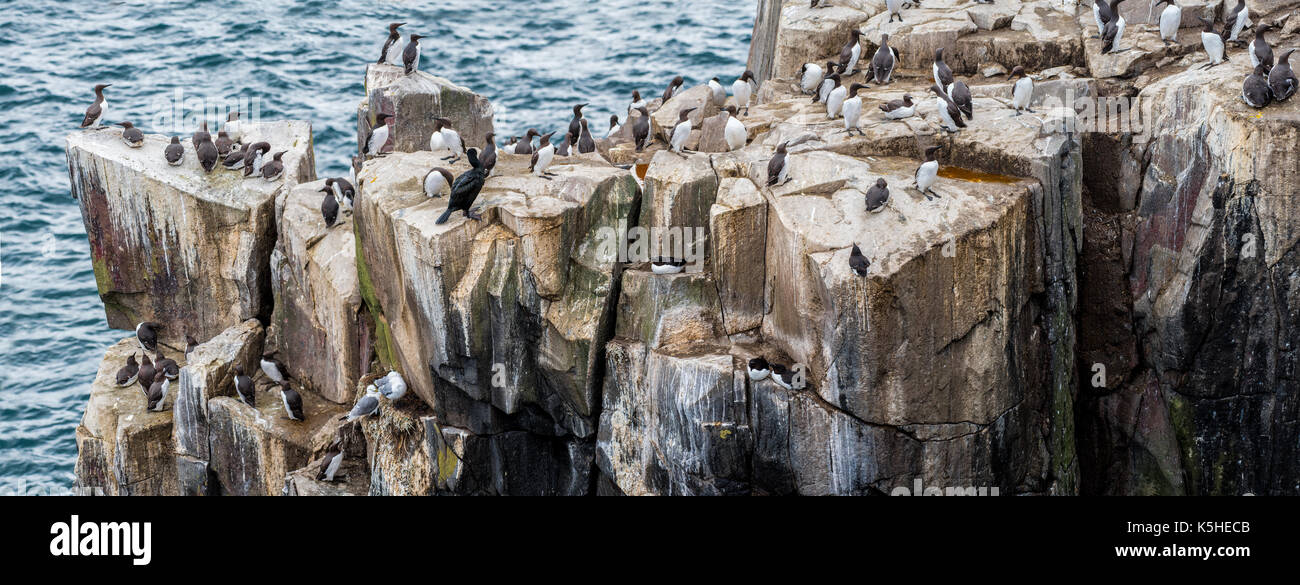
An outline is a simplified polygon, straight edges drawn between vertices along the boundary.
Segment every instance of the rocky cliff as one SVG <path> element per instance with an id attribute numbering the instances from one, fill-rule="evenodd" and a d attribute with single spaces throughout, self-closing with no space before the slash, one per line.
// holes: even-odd
<path id="1" fill-rule="evenodd" d="M 356 210 L 325 226 L 306 124 L 263 124 L 270 142 L 294 148 L 283 184 L 159 166 L 162 137 L 131 151 L 109 130 L 73 134 L 67 145 L 74 194 L 81 203 L 110 326 L 130 328 L 139 320 L 163 321 L 165 343 L 178 348 L 186 331 L 204 342 L 185 357 L 173 407 L 147 413 L 137 388 L 119 389 L 110 380 L 135 340 L 109 347 L 78 434 L 78 482 L 117 493 L 344 495 L 507 494 L 887 494 L 912 485 L 997 488 L 1000 494 L 1295 493 L 1297 488 L 1295 348 L 1300 336 L 1296 275 L 1297 106 L 1294 101 L 1256 112 L 1237 98 L 1250 58 L 1238 50 L 1227 65 L 1202 71 L 1195 14 L 1218 14 L 1220 3 L 1187 3 L 1178 43 L 1163 45 L 1144 11 L 1126 5 L 1129 51 L 1100 56 L 1090 9 L 1046 1 L 986 4 L 930 0 L 891 23 L 881 1 L 843 0 L 819 9 L 802 2 L 760 0 L 749 64 L 763 83 L 745 116 L 746 146 L 730 151 L 723 136 L 727 117 L 699 85 L 651 108 L 654 145 L 639 153 L 625 134 L 601 142 L 598 153 L 558 158 L 546 178 L 528 173 L 529 157 L 502 153 L 475 205 L 482 217 L 437 223 L 448 197 L 426 197 L 422 181 L 435 165 L 466 172 L 427 149 L 434 117 L 447 117 L 471 147 L 493 129 L 491 103 L 443 78 L 371 64 L 358 114 L 358 145 L 366 144 L 377 112 L 393 115 L 386 155 L 355 160 Z M 862 36 L 864 66 L 886 32 L 900 55 L 894 83 L 865 90 L 860 132 L 849 133 L 796 86 L 802 64 L 833 61 L 855 28 Z M 930 60 L 937 48 L 972 91 L 975 116 L 958 134 L 942 131 L 931 85 Z M 356 422 L 338 421 L 373 380 L 399 371 L 411 391 Z M 304 400 L 306 421 L 287 420 L 278 391 L 257 366 L 264 351 L 276 351 Z M 1020 65 L 1037 81 L 1032 112 L 1016 115 L 1006 74 Z M 1291 2 L 1261 2 L 1256 19 L 1282 23 L 1274 45 L 1296 39 Z M 942 146 L 932 197 L 916 191 L 913 175 L 929 146 Z M 749 376 L 748 361 L 759 356 L 794 369 L 790 386 Z M 1109 98 L 1133 98 L 1136 126 L 1102 126 Z M 696 107 L 685 155 L 664 148 L 680 111 Z M 316 481 L 325 450 L 337 437 L 346 455 L 337 482 Z M 233 391 L 234 366 L 256 374 L 257 406 L 242 403 Z M 779 144 L 788 144 L 788 182 L 769 185 L 766 165 Z M 916 116 L 888 121 L 878 106 L 907 94 L 918 100 Z M 889 204 L 868 213 L 865 194 L 881 178 L 890 186 Z M 872 263 L 865 277 L 849 269 L 855 243 Z M 680 273 L 655 271 L 652 258 L 684 260 Z"/>

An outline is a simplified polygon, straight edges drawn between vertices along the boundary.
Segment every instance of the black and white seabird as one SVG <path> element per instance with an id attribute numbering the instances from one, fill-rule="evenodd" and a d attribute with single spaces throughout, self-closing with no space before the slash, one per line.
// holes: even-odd
<path id="1" fill-rule="evenodd" d="M 707 85 L 710 91 L 710 102 L 714 105 L 720 108 L 725 104 L 726 98 L 726 92 L 718 77 L 714 77 L 709 80 Z"/>
<path id="2" fill-rule="evenodd" d="M 1099 32 L 1091 38 L 1101 38 L 1104 34 L 1106 25 L 1113 17 L 1110 7 L 1105 0 L 1093 0 L 1093 15 Z"/>
<path id="3" fill-rule="evenodd" d="M 968 120 L 973 120 L 973 102 L 970 88 L 962 81 L 956 80 L 949 90 L 950 96 L 961 112 Z"/>
<path id="4" fill-rule="evenodd" d="M 931 90 L 936 96 L 936 108 L 939 114 L 941 127 L 946 131 L 951 132 L 956 132 L 960 129 L 966 127 L 961 110 L 948 94 L 937 84 L 931 86 Z"/>
<path id="5" fill-rule="evenodd" d="M 1014 81 L 1012 87 L 1012 94 L 1011 107 L 1016 110 L 1016 116 L 1020 116 L 1023 110 L 1034 113 L 1030 106 L 1031 106 L 1034 89 L 1034 84 L 1032 79 L 1029 75 L 1025 73 L 1023 66 L 1015 66 L 1009 78 Z"/>
<path id="6" fill-rule="evenodd" d="M 932 73 L 936 84 L 946 93 L 948 87 L 954 83 L 954 77 L 952 71 L 943 59 L 944 48 L 936 48 L 934 60 L 932 67 Z"/>
<path id="7" fill-rule="evenodd" d="M 870 260 L 863 254 L 859 246 L 855 243 L 851 251 L 849 258 L 849 265 L 854 272 L 859 276 L 865 276 L 868 274 L 871 264 Z"/>
<path id="8" fill-rule="evenodd" d="M 897 62 L 897 55 L 896 50 L 889 46 L 889 34 L 883 34 L 880 46 L 872 59 L 871 68 L 872 77 L 877 85 L 892 84 L 892 74 Z"/>
<path id="9" fill-rule="evenodd" d="M 518 136 L 512 136 L 509 140 L 506 146 L 502 147 L 500 151 L 510 154 L 515 154 L 516 147 L 522 138 Z"/>
<path id="10" fill-rule="evenodd" d="M 524 138 L 516 144 L 513 153 L 517 155 L 529 155 L 533 154 L 534 150 L 532 143 L 533 138 L 540 135 L 538 130 L 531 128 L 526 131 Z"/>
<path id="11" fill-rule="evenodd" d="M 327 178 L 325 182 L 325 186 L 330 187 L 335 196 L 336 201 L 342 210 L 349 211 L 354 207 L 355 201 L 355 189 L 350 181 L 344 178 Z"/>
<path id="12" fill-rule="evenodd" d="M 1244 28 L 1249 18 L 1249 9 L 1246 5 L 1245 0 L 1238 0 L 1236 6 L 1224 15 L 1225 28 L 1222 36 L 1226 42 L 1241 43 L 1238 37 L 1241 32 Z"/>
<path id="13" fill-rule="evenodd" d="M 155 353 L 155 368 L 156 372 L 162 374 L 167 378 L 171 380 L 176 380 L 179 376 L 180 368 L 177 362 L 169 358 L 165 357 L 160 348 Z"/>
<path id="14" fill-rule="evenodd" d="M 466 154 L 472 168 L 468 171 L 457 177 L 452 186 L 447 209 L 434 223 L 439 224 L 445 223 L 455 211 L 463 211 L 465 216 L 470 219 L 481 220 L 480 216 L 470 210 L 484 184 L 487 176 L 486 170 L 482 168 L 476 149 L 470 148 Z M 549 138 L 549 133 L 544 139 Z"/>
<path id="15" fill-rule="evenodd" d="M 400 42 L 401 34 L 397 29 L 406 23 L 392 23 L 388 26 L 389 34 L 381 50 L 381 54 L 376 64 L 386 64 L 396 66 L 401 66 L 402 60 L 402 46 Z"/>
<path id="16" fill-rule="evenodd" d="M 139 366 L 135 358 L 134 353 L 127 357 L 125 365 L 116 373 L 115 382 L 118 387 L 125 387 L 129 386 L 135 382 L 139 371 Z"/>
<path id="17" fill-rule="evenodd" d="M 632 101 L 627 110 L 629 114 L 633 111 L 640 108 L 645 107 L 648 105 L 646 101 L 637 90 L 634 90 L 632 94 Z"/>
<path id="18" fill-rule="evenodd" d="M 227 120 L 223 126 L 222 129 L 234 143 L 239 143 L 242 139 L 242 123 L 240 119 L 240 111 L 228 112 Z"/>
<path id="19" fill-rule="evenodd" d="M 150 386 L 153 384 L 155 377 L 165 378 L 165 376 L 158 376 L 154 366 L 147 353 L 142 356 L 141 362 L 137 371 L 137 376 L 136 380 L 140 384 L 143 394 L 147 396 Z"/>
<path id="20" fill-rule="evenodd" d="M 1119 10 L 1119 4 L 1126 0 L 1111 0 L 1110 5 L 1110 11 L 1113 16 L 1111 20 L 1107 21 L 1102 36 L 1103 43 L 1102 54 L 1121 52 L 1128 49 L 1119 49 L 1120 44 L 1126 27 L 1126 22 Z"/>
<path id="21" fill-rule="evenodd" d="M 376 379 L 368 389 L 367 387 L 367 392 L 376 391 L 391 401 L 395 401 L 404 396 L 407 390 L 407 384 L 399 372 L 395 370 L 390 372 L 384 377 Z"/>
<path id="22" fill-rule="evenodd" d="M 1207 54 L 1209 61 L 1202 69 L 1213 67 L 1225 62 L 1224 57 L 1224 40 L 1215 29 L 1215 23 L 1208 19 L 1201 17 L 1200 19 L 1204 26 L 1201 36 L 1203 47 Z"/>
<path id="23" fill-rule="evenodd" d="M 206 121 L 202 121 L 199 129 L 194 132 L 192 136 L 192 144 L 195 149 L 197 149 L 200 143 L 205 140 L 211 140 L 211 136 L 208 130 Z"/>
<path id="24" fill-rule="evenodd" d="M 1177 34 L 1181 25 L 1182 15 L 1182 9 L 1176 0 L 1158 0 L 1152 7 L 1153 9 L 1161 3 L 1167 3 L 1166 7 L 1161 13 L 1159 19 L 1159 30 L 1162 41 L 1165 45 L 1177 42 Z"/>
<path id="25" fill-rule="evenodd" d="M 564 139 L 556 147 L 555 155 L 561 157 L 566 157 L 570 156 L 570 149 L 577 142 L 577 137 L 571 133 L 567 133 Z"/>
<path id="26" fill-rule="evenodd" d="M 662 96 L 662 102 L 667 103 L 670 99 L 676 95 L 684 83 L 683 77 L 679 75 L 673 79 L 665 90 Z"/>
<path id="27" fill-rule="evenodd" d="M 282 158 L 286 151 L 279 151 L 273 157 L 271 161 L 263 165 L 262 172 L 263 178 L 268 181 L 276 181 L 282 177 L 284 170 L 284 166 Z"/>
<path id="28" fill-rule="evenodd" d="M 320 465 L 316 480 L 319 481 L 334 482 L 339 469 L 344 458 L 344 452 L 341 438 L 336 436 L 328 447 Z"/>
<path id="29" fill-rule="evenodd" d="M 378 113 L 376 117 L 375 123 L 372 127 L 370 136 L 367 142 L 366 154 L 372 156 L 379 156 L 389 140 L 390 129 L 387 121 L 394 116 L 384 113 Z"/>
<path id="30" fill-rule="evenodd" d="M 771 379 L 778 385 L 788 390 L 793 389 L 793 381 L 794 373 L 788 369 L 782 364 L 771 364 Z"/>
<path id="31" fill-rule="evenodd" d="M 743 109 L 743 114 L 748 115 L 749 103 L 753 93 L 754 73 L 747 69 L 732 85 L 732 94 L 735 99 L 737 108 Z"/>
<path id="32" fill-rule="evenodd" d="M 845 132 L 850 135 L 855 131 L 864 136 L 866 135 L 858 126 L 863 108 L 862 98 L 857 92 L 868 87 L 867 85 L 859 83 L 853 83 L 848 90 L 848 98 L 844 100 L 841 111 L 845 124 Z"/>
<path id="33" fill-rule="evenodd" d="M 144 352 L 151 352 L 156 351 L 157 343 L 157 330 L 164 328 L 158 323 L 145 321 L 137 324 L 135 330 L 138 343 Z"/>
<path id="34" fill-rule="evenodd" d="M 684 259 L 665 257 L 659 257 L 651 260 L 651 270 L 653 274 L 663 275 L 680 273 L 684 271 L 686 263 Z"/>
<path id="35" fill-rule="evenodd" d="M 580 133 L 578 136 L 576 145 L 579 153 L 584 154 L 592 153 L 596 151 L 596 143 L 589 130 L 587 118 L 580 120 Z"/>
<path id="36" fill-rule="evenodd" d="M 550 180 L 554 175 L 548 172 L 549 167 L 554 159 L 556 151 L 556 147 L 549 142 L 551 138 L 556 132 L 551 132 L 540 137 L 538 149 L 532 155 L 529 170 L 529 172 L 537 176 Z"/>
<path id="37" fill-rule="evenodd" d="M 827 62 L 825 72 L 819 85 L 818 90 L 813 99 L 813 103 L 821 102 L 826 103 L 832 90 L 836 87 L 838 83 L 837 79 L 832 79 L 838 72 L 838 65 L 832 62 Z"/>
<path id="38" fill-rule="evenodd" d="M 1296 49 L 1290 48 L 1281 53 L 1277 63 L 1269 72 L 1268 81 L 1275 101 L 1282 102 L 1287 100 L 1295 94 L 1300 83 L 1289 62 L 1289 58 Z"/>
<path id="39" fill-rule="evenodd" d="M 744 147 L 748 140 L 748 132 L 744 124 L 740 122 L 737 116 L 737 108 L 733 105 L 729 105 L 722 111 L 727 114 L 727 118 L 724 128 L 724 139 L 728 146 L 728 151 L 733 151 L 738 150 Z"/>
<path id="40" fill-rule="evenodd" d="M 165 148 L 164 153 L 165 158 L 169 165 L 174 166 L 178 166 L 183 163 L 184 155 L 184 149 L 180 141 L 178 136 L 173 136 L 169 145 Z"/>
<path id="41" fill-rule="evenodd" d="M 246 404 L 251 407 L 256 407 L 256 395 L 254 383 L 250 377 L 246 375 L 242 365 L 234 364 L 234 384 L 238 397 Z"/>
<path id="42" fill-rule="evenodd" d="M 196 155 L 200 165 L 206 173 L 210 173 L 216 166 L 219 159 L 218 153 L 218 149 L 209 136 L 197 144 Z"/>
<path id="43" fill-rule="evenodd" d="M 164 405 L 170 381 L 167 377 L 159 375 L 153 381 L 147 391 L 147 410 L 159 412 L 164 411 Z"/>
<path id="44" fill-rule="evenodd" d="M 1262 64 L 1266 75 L 1270 72 L 1274 64 L 1274 54 L 1266 38 L 1265 33 L 1276 26 L 1271 23 L 1260 23 L 1256 29 L 1256 35 L 1251 45 L 1250 55 L 1251 59 L 1252 67 L 1258 66 Z"/>
<path id="45" fill-rule="evenodd" d="M 787 158 L 787 151 L 788 141 L 782 141 L 776 148 L 774 155 L 769 161 L 767 168 L 767 186 L 777 186 L 783 184 L 789 180 L 788 174 L 789 170 Z"/>
<path id="46" fill-rule="evenodd" d="M 87 109 L 80 128 L 88 128 L 94 126 L 98 126 L 107 111 L 108 105 L 103 93 L 104 89 L 111 86 L 111 84 L 98 84 L 94 86 L 94 90 L 96 97 L 94 101 Z"/>
<path id="47" fill-rule="evenodd" d="M 275 351 L 269 351 L 263 353 L 259 363 L 261 370 L 272 380 L 277 383 L 282 383 L 288 380 L 290 377 L 287 370 L 282 362 L 275 357 Z"/>
<path id="48" fill-rule="evenodd" d="M 381 396 L 377 391 L 373 392 L 368 391 L 354 406 L 348 414 L 340 417 L 339 420 L 344 420 L 351 422 L 363 417 L 372 415 L 378 412 L 380 405 L 379 397 Z"/>
<path id="49" fill-rule="evenodd" d="M 187 357 L 196 347 L 200 345 L 198 341 L 188 334 L 186 334 L 185 337 L 187 344 L 185 351 Z"/>
<path id="50" fill-rule="evenodd" d="M 444 189 L 448 189 L 453 183 L 454 179 L 452 174 L 447 168 L 435 167 L 428 172 L 422 181 L 426 197 L 433 198 L 440 197 Z"/>
<path id="51" fill-rule="evenodd" d="M 322 218 L 327 229 L 334 225 L 338 217 L 340 207 L 333 190 L 330 186 L 325 186 L 318 190 L 324 194 L 321 205 Z"/>
<path id="52" fill-rule="evenodd" d="M 609 128 L 605 136 L 606 139 L 614 139 L 616 135 L 621 132 L 622 128 L 618 115 L 611 115 Z"/>
<path id="53" fill-rule="evenodd" d="M 933 192 L 932 188 L 937 180 L 939 164 L 934 154 L 943 147 L 937 145 L 928 147 L 925 151 L 925 160 L 918 168 L 915 174 L 916 187 L 929 201 L 940 196 Z"/>
<path id="54" fill-rule="evenodd" d="M 121 138 L 130 148 L 139 148 L 143 146 L 144 140 L 143 132 L 129 121 L 119 122 L 118 125 L 123 127 Z"/>
<path id="55" fill-rule="evenodd" d="M 291 388 L 287 382 L 282 382 L 278 384 L 281 393 L 282 403 L 288 419 L 296 421 L 305 421 L 305 417 L 302 397 L 298 392 Z"/>
<path id="56" fill-rule="evenodd" d="M 748 363 L 748 376 L 751 381 L 760 381 L 768 377 L 771 373 L 771 368 L 764 357 L 760 356 L 755 358 L 750 359 Z"/>
<path id="57" fill-rule="evenodd" d="M 418 70 L 421 51 L 419 41 L 423 36 L 416 34 L 410 34 L 408 43 L 403 51 L 402 58 L 405 74 L 410 75 Z"/>
<path id="58" fill-rule="evenodd" d="M 876 182 L 867 192 L 865 196 L 865 207 L 868 212 L 875 213 L 881 212 L 885 207 L 889 200 L 889 194 L 888 185 L 884 178 L 879 178 Z"/>
<path id="59" fill-rule="evenodd" d="M 1243 86 L 1242 99 L 1248 105 L 1255 108 L 1264 108 L 1272 101 L 1272 92 L 1267 79 L 1264 64 L 1258 64 L 1252 74 L 1246 77 Z"/>
<path id="60" fill-rule="evenodd" d="M 582 109 L 589 104 L 584 103 L 572 106 L 572 117 L 569 123 L 567 132 L 575 136 L 578 136 L 580 131 L 580 122 L 583 118 Z"/>
<path id="61" fill-rule="evenodd" d="M 637 110 L 640 115 L 634 120 L 632 128 L 636 152 L 641 152 L 650 144 L 650 118 L 647 108 L 643 107 Z"/>
<path id="62" fill-rule="evenodd" d="M 886 7 L 889 14 L 889 19 L 886 23 L 892 23 L 897 16 L 899 22 L 904 22 L 901 13 L 903 2 L 903 0 L 886 0 Z"/>
<path id="63" fill-rule="evenodd" d="M 672 151 L 678 154 L 682 154 L 686 142 L 693 127 L 693 123 L 689 119 L 689 115 L 697 108 L 684 108 L 679 113 L 679 120 L 672 133 L 670 143 Z"/>
<path id="64" fill-rule="evenodd" d="M 490 175 L 497 162 L 497 147 L 495 141 L 495 132 L 490 132 L 485 135 L 484 147 L 480 156 L 480 160 L 483 167 Z"/>
<path id="65" fill-rule="evenodd" d="M 828 117 L 833 120 L 841 114 L 843 104 L 848 96 L 848 88 L 841 84 L 841 75 L 837 73 L 830 76 L 830 79 L 833 85 L 826 98 L 826 105 Z"/>
<path id="66" fill-rule="evenodd" d="M 451 120 L 444 117 L 435 118 L 435 129 L 431 139 L 431 150 L 440 150 L 445 149 L 451 151 L 451 155 L 443 157 L 443 161 L 457 162 L 465 152 L 464 142 L 459 134 L 454 128 Z"/>
<path id="67" fill-rule="evenodd" d="M 801 67 L 800 74 L 800 88 L 805 93 L 816 93 L 826 73 L 819 64 L 813 63 L 806 63 Z"/>
<path id="68" fill-rule="evenodd" d="M 903 98 L 890 101 L 879 106 L 887 119 L 896 120 L 904 119 L 910 117 L 915 114 L 915 105 L 910 94 L 904 94 Z"/>
<path id="69" fill-rule="evenodd" d="M 242 166 L 244 178 L 251 176 L 255 173 L 261 173 L 264 162 L 265 156 L 271 149 L 269 142 L 258 142 L 249 146 L 245 151 L 244 160 Z"/>
<path id="70" fill-rule="evenodd" d="M 233 146 L 234 142 L 229 136 L 226 130 L 220 130 L 214 143 L 217 148 L 218 156 L 222 158 L 229 154 Z"/>
<path id="71" fill-rule="evenodd" d="M 848 41 L 842 49 L 839 56 L 839 70 L 846 77 L 854 74 L 861 54 L 860 30 L 855 27 L 850 30 L 850 37 Z"/>
<path id="72" fill-rule="evenodd" d="M 222 159 L 222 166 L 227 169 L 232 170 L 239 170 L 243 168 L 244 164 L 244 160 L 248 151 L 248 147 L 242 147 L 232 150 L 232 152 Z"/>

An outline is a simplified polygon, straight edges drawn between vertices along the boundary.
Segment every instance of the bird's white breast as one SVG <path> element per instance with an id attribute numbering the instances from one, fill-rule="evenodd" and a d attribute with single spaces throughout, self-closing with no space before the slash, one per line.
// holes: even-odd
<path id="1" fill-rule="evenodd" d="M 847 91 L 842 85 L 832 90 L 827 103 L 828 113 L 831 118 L 835 118 L 840 114 L 841 106 L 843 105 Z"/>
<path id="2" fill-rule="evenodd" d="M 1174 6 L 1169 6 L 1163 10 L 1160 19 L 1160 30 L 1162 38 L 1170 40 L 1174 40 L 1181 23 L 1181 9 Z"/>
<path id="3" fill-rule="evenodd" d="M 388 139 L 389 130 L 387 124 L 385 124 L 373 130 L 368 149 L 369 154 L 378 154 Z"/>
<path id="4" fill-rule="evenodd" d="M 679 151 L 686 141 L 689 135 L 692 126 L 691 121 L 687 120 L 678 124 L 674 129 L 672 139 L 672 144 L 675 150 Z"/>
<path id="5" fill-rule="evenodd" d="M 929 161 L 922 164 L 918 169 L 916 177 L 918 187 L 923 191 L 933 185 L 937 178 L 938 166 L 938 161 Z"/>
<path id="6" fill-rule="evenodd" d="M 842 109 L 847 128 L 855 127 L 860 115 L 862 104 L 860 97 L 854 97 L 845 101 Z"/>
<path id="7" fill-rule="evenodd" d="M 541 149 L 537 153 L 538 158 L 535 167 L 535 173 L 539 175 L 546 169 L 548 168 L 554 157 L 555 149 L 554 145 L 547 145 L 546 147 Z"/>
<path id="8" fill-rule="evenodd" d="M 804 91 L 812 91 L 818 87 L 818 82 L 823 75 L 823 72 L 819 66 L 811 65 L 806 70 L 804 73 L 801 86 Z"/>
<path id="9" fill-rule="evenodd" d="M 1027 107 L 1032 99 L 1033 87 L 1033 82 L 1029 77 L 1024 77 L 1017 81 L 1014 87 L 1013 96 L 1013 106 L 1018 109 Z"/>
<path id="10" fill-rule="evenodd" d="M 736 150 L 744 147 L 748 137 L 747 131 L 743 123 L 733 117 L 728 119 L 725 129 L 725 137 L 730 150 Z"/>
<path id="11" fill-rule="evenodd" d="M 425 181 L 424 187 L 426 196 L 430 197 L 434 197 L 440 194 L 447 185 L 445 178 L 441 173 L 431 171 Z"/>

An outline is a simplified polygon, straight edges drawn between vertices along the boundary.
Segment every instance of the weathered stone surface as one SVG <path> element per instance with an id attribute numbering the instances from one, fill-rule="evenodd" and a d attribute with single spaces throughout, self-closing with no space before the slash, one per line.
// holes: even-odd
<path id="1" fill-rule="evenodd" d="M 138 382 L 119 388 L 115 382 L 116 373 L 125 363 L 127 356 L 135 354 L 139 361 L 142 351 L 132 335 L 107 348 L 91 387 L 89 400 L 80 425 L 76 429 L 78 456 L 75 471 L 77 488 L 101 488 L 106 495 L 170 495 L 179 493 L 176 464 L 171 436 L 172 430 L 172 410 L 176 388 L 174 380 L 170 385 L 163 412 L 147 411 L 147 400 Z M 185 366 L 185 357 L 182 351 L 160 344 L 166 356 Z"/>
<path id="2" fill-rule="evenodd" d="M 273 343 L 293 378 L 327 399 L 339 403 L 350 403 L 365 365 L 362 360 L 360 311 L 361 299 L 356 266 L 356 242 L 353 233 L 353 218 L 342 211 L 335 225 L 327 230 L 320 210 L 323 196 L 319 191 L 324 186 L 324 180 L 301 184 L 280 198 L 279 238 L 270 259 L 275 302 Z"/>
<path id="3" fill-rule="evenodd" d="M 766 278 L 765 259 L 754 253 L 755 243 L 766 239 L 769 208 L 766 200 L 750 179 L 727 178 L 721 181 L 718 196 L 710 211 L 711 254 L 712 272 L 716 279 L 727 335 L 734 334 L 759 327 L 765 312 L 764 302 Z"/>
<path id="4" fill-rule="evenodd" d="M 289 473 L 306 465 L 312 456 L 313 439 L 322 428 L 336 425 L 338 417 L 345 414 L 346 410 L 309 392 L 301 391 L 306 421 L 294 421 L 287 418 L 279 390 L 260 374 L 256 377 L 256 408 L 250 407 L 237 398 L 221 396 L 208 400 L 210 444 L 210 468 L 218 484 L 219 493 L 227 495 L 281 495 L 285 487 L 285 479 Z"/>
<path id="5" fill-rule="evenodd" d="M 358 107 L 358 152 L 365 152 L 375 115 L 381 112 L 395 117 L 389 121 L 390 135 L 386 151 L 409 152 L 428 150 L 435 118 L 444 117 L 452 121 L 453 127 L 461 136 L 467 147 L 482 147 L 486 134 L 493 131 L 493 107 L 487 99 L 446 79 L 420 70 L 407 77 L 399 67 L 371 63 L 366 66 L 366 97 Z"/>
<path id="6" fill-rule="evenodd" d="M 1138 95 L 1144 107 L 1144 128 L 1132 135 L 1132 155 L 1118 158 L 1141 178 L 1136 192 L 1118 193 L 1114 199 L 1137 201 L 1133 231 L 1122 238 L 1121 270 L 1126 271 L 1132 312 L 1114 317 L 1131 320 L 1141 344 L 1141 363 L 1126 367 L 1122 353 L 1102 362 L 1109 370 L 1132 366 L 1137 372 L 1132 381 L 1110 389 L 1085 385 L 1085 467 L 1096 480 L 1089 493 L 1296 494 L 1297 460 L 1295 348 L 1300 338 L 1300 296 L 1294 283 L 1300 219 L 1296 212 L 1300 169 L 1296 149 L 1300 107 L 1294 100 L 1259 112 L 1240 103 L 1240 83 L 1249 68 L 1249 55 L 1230 52 L 1230 63 L 1206 70 L 1189 68 L 1152 82 Z"/>
<path id="7" fill-rule="evenodd" d="M 245 123 L 244 140 L 270 141 L 273 151 L 286 150 L 284 179 L 271 183 L 259 177 L 244 180 L 241 173 L 219 169 L 205 175 L 188 147 L 185 162 L 181 167 L 168 167 L 161 153 L 169 140 L 160 135 L 147 135 L 143 148 L 131 149 L 120 140 L 120 129 L 81 131 L 67 137 L 67 154 L 73 195 L 78 199 L 89 238 L 97 284 L 111 328 L 134 329 L 136 323 L 147 320 L 172 325 L 159 332 L 164 339 L 179 343 L 186 332 L 203 340 L 249 318 L 268 318 L 271 304 L 268 258 L 275 239 L 273 200 L 278 192 L 315 178 L 310 125 L 305 122 Z"/>
<path id="8" fill-rule="evenodd" d="M 357 222 L 360 238 L 362 295 L 376 322 L 377 348 L 381 360 L 401 371 L 415 394 L 434 407 L 440 424 L 488 436 L 520 430 L 572 444 L 564 449 L 582 451 L 595 435 L 597 377 L 616 287 L 618 244 L 640 193 L 631 173 L 607 165 L 596 155 L 572 157 L 551 168 L 560 178 L 548 181 L 526 173 L 528 157 L 502 154 L 478 201 L 483 221 L 465 220 L 459 212 L 443 226 L 434 223 L 445 207 L 446 198 L 426 200 L 419 183 L 436 161 L 431 153 L 396 154 L 367 164 L 362 173 Z M 574 466 L 591 466 L 575 459 Z"/>
<path id="9" fill-rule="evenodd" d="M 681 110 L 694 109 L 688 116 L 694 128 L 690 139 L 684 147 L 693 151 L 699 143 L 699 131 L 705 120 L 717 115 L 720 110 L 711 100 L 711 91 L 707 85 L 699 85 L 681 91 L 658 109 L 651 112 L 651 135 L 666 143 L 670 142 L 671 134 L 679 122 Z"/>

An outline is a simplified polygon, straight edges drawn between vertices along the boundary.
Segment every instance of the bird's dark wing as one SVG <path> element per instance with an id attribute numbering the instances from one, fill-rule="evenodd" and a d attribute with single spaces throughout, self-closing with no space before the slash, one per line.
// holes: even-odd
<path id="1" fill-rule="evenodd" d="M 81 126 L 83 128 L 90 126 L 92 122 L 102 114 L 102 109 L 100 103 L 96 102 L 91 105 L 87 110 Z"/>
<path id="2" fill-rule="evenodd" d="M 965 128 L 966 126 L 965 122 L 964 122 L 961 109 L 954 103 L 948 103 L 948 111 L 949 115 L 954 121 L 957 127 L 961 128 Z"/>
<path id="3" fill-rule="evenodd" d="M 769 161 L 767 170 L 768 172 L 768 185 L 773 185 L 778 179 L 780 173 L 785 163 L 785 156 L 778 154 Z"/>
<path id="4" fill-rule="evenodd" d="M 534 152 L 532 155 L 529 170 L 529 172 L 533 172 L 538 161 L 538 153 Z"/>

